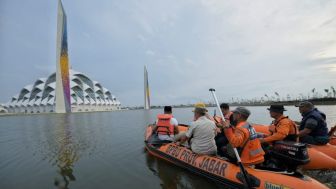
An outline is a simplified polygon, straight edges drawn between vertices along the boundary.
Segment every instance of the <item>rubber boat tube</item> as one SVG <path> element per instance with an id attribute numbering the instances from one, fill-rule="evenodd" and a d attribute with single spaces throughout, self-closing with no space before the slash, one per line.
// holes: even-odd
<path id="1" fill-rule="evenodd" d="M 308 170 L 314 169 L 315 170 L 323 169 L 336 170 L 336 146 L 334 145 L 328 144 L 326 145 L 308 145 L 308 154 L 310 158 L 310 162 L 307 164 L 302 166 L 303 169 Z M 269 129 L 268 131 L 268 126 L 257 124 L 253 124 L 253 126 L 257 132 L 260 132 L 266 134 L 270 134 Z"/>

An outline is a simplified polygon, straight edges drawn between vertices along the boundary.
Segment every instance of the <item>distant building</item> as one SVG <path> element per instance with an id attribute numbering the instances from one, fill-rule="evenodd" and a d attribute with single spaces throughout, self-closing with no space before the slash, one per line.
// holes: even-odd
<path id="1" fill-rule="evenodd" d="M 82 73 L 69 69 L 70 67 L 68 56 L 67 27 L 67 18 L 61 1 L 59 0 L 58 9 L 57 35 L 56 60 L 56 72 L 50 75 L 49 77 L 37 79 L 33 84 L 27 86 L 20 90 L 19 94 L 12 97 L 10 101 L 6 104 L 2 108 L 9 113 L 36 113 L 51 112 L 62 113 L 77 112 L 100 111 L 112 111 L 121 109 L 121 103 L 113 96 L 109 90 L 105 88 L 99 83 L 90 79 L 89 77 Z"/>
<path id="2" fill-rule="evenodd" d="M 0 104 L 0 114 L 7 113 L 8 112 L 7 109 L 5 109 L 4 105 Z"/>
<path id="3" fill-rule="evenodd" d="M 121 104 L 111 92 L 96 81 L 94 81 L 84 74 L 70 69 L 70 82 L 71 108 L 71 112 L 103 111 L 121 110 Z M 11 101 L 4 105 L 4 108 L 10 113 L 32 113 L 55 112 L 56 94 L 55 96 L 56 78 L 56 74 L 54 73 L 47 78 L 42 78 L 38 79 L 32 84 L 26 86 L 20 90 L 19 94 L 12 97 Z"/>

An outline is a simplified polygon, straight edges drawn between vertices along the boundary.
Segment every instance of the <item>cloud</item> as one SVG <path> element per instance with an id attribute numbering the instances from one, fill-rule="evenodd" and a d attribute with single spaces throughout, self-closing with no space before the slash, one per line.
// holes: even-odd
<path id="1" fill-rule="evenodd" d="M 142 40 L 140 41 L 145 42 L 147 40 L 142 34 L 138 34 L 138 36 L 137 36 L 139 40 Z"/>
<path id="2" fill-rule="evenodd" d="M 178 104 L 210 99 L 208 89 L 212 87 L 216 88 L 220 100 L 230 100 L 234 98 L 253 98 L 276 92 L 282 95 L 304 93 L 314 88 L 323 88 L 331 85 L 336 78 L 335 74 L 336 24 L 336 1 L 267 1 L 223 0 L 149 1 L 135 2 L 126 0 L 121 2 L 105 1 L 94 2 L 74 0 L 64 2 L 68 18 L 69 58 L 74 68 L 91 76 L 108 88 L 126 105 L 143 105 L 143 65 L 147 65 L 149 73 L 153 104 Z M 20 9 L 20 15 L 9 11 L 0 12 L 2 20 L 0 51 L 5 53 L 0 59 L 2 69 L 0 73 L 12 76 L 7 80 L 15 82 L 12 89 L 4 81 L 0 81 L 0 87 L 7 88 L 8 94 L 2 94 L 0 101 L 6 101 L 25 83 L 17 81 L 16 73 L 9 68 L 13 66 L 24 69 L 33 78 L 42 77 L 41 73 L 55 65 L 56 3 L 42 1 L 33 3 L 46 8 L 50 13 Z M 6 0 L 5 7 L 16 7 L 18 2 Z M 45 14 L 50 14 L 49 19 L 43 19 Z M 26 27 L 27 23 L 36 27 Z M 48 33 L 42 28 L 49 28 Z M 15 28 L 11 23 L 17 23 Z M 38 25 L 34 25 L 38 19 Z"/>
<path id="3" fill-rule="evenodd" d="M 85 32 L 83 32 L 82 35 L 87 38 L 91 38 L 91 35 L 89 33 Z"/>
<path id="4" fill-rule="evenodd" d="M 155 52 L 151 50 L 147 50 L 146 53 L 148 56 L 154 56 L 155 54 Z"/>

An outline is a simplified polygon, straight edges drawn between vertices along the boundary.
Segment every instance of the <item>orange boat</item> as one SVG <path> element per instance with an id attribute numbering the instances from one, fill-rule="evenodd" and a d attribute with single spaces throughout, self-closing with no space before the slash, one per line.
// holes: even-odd
<path id="1" fill-rule="evenodd" d="M 200 155 L 194 153 L 189 149 L 183 146 L 179 146 L 174 143 L 170 143 L 166 141 L 159 141 L 155 139 L 156 134 L 153 134 L 151 125 L 146 128 L 145 140 L 146 148 L 149 153 L 161 159 L 165 160 L 190 171 L 216 181 L 235 188 L 246 188 L 243 181 L 243 176 L 238 165 L 227 160 L 225 158 L 216 156 Z M 267 189 L 278 188 L 311 188 L 318 189 L 327 188 L 326 186 L 309 177 L 296 172 L 278 172 L 269 170 L 252 168 L 253 167 L 244 167 L 248 173 L 248 176 L 254 188 L 263 188 Z M 181 129 L 186 126 L 179 126 Z"/>
<path id="2" fill-rule="evenodd" d="M 336 170 L 336 146 L 334 145 L 329 144 L 325 145 L 308 145 L 308 154 L 310 158 L 310 162 L 307 164 L 302 166 L 302 168 L 308 170 L 315 169 L 323 169 Z M 253 126 L 257 132 L 260 132 L 266 134 L 271 134 L 269 131 L 268 126 L 265 125 L 255 124 Z"/>

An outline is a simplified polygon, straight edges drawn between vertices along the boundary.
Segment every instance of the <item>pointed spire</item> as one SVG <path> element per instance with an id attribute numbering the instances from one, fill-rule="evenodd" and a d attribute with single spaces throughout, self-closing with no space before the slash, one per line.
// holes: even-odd
<path id="1" fill-rule="evenodd" d="M 144 109 L 148 110 L 149 108 L 150 110 L 150 94 L 148 80 L 148 74 L 146 66 L 144 66 Z"/>
<path id="2" fill-rule="evenodd" d="M 67 30 L 67 21 L 66 16 L 61 0 L 58 0 L 58 6 L 57 29 L 57 38 L 56 45 L 57 43 L 56 52 L 56 60 L 57 58 L 56 65 L 56 100 L 55 113 L 64 113 L 71 112 L 71 108 L 70 87 L 69 64 L 68 55 Z"/>

